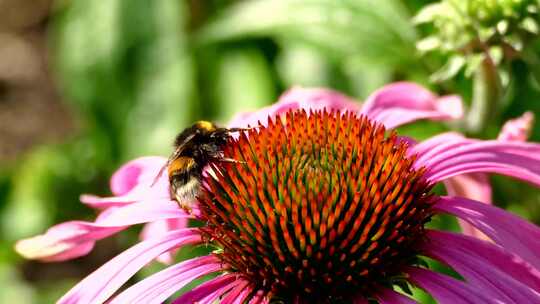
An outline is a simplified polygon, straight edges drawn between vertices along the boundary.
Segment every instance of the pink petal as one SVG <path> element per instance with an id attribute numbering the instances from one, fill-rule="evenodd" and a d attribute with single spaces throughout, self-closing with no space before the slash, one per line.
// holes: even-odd
<path id="1" fill-rule="evenodd" d="M 402 144 L 402 143 L 407 145 L 408 147 L 412 147 L 418 144 L 418 142 L 414 139 L 410 137 L 406 136 L 398 136 L 397 139 L 396 143 L 397 145 Z"/>
<path id="2" fill-rule="evenodd" d="M 521 116 L 517 118 L 507 121 L 503 127 L 501 132 L 498 137 L 498 140 L 505 141 L 526 141 L 530 134 L 534 120 L 534 114 L 531 112 L 526 112 Z"/>
<path id="3" fill-rule="evenodd" d="M 28 259 L 37 259 L 50 262 L 76 258 L 88 254 L 92 249 L 96 240 L 105 238 L 126 228 L 127 227 L 103 227 L 97 226 L 93 223 L 80 221 L 70 221 L 53 226 L 44 234 L 21 240 L 16 243 L 15 249 L 19 254 Z"/>
<path id="4" fill-rule="evenodd" d="M 488 177 L 485 174 L 477 173 L 470 174 L 457 176 L 453 178 L 446 181 L 445 184 L 449 195 L 453 196 L 457 196 L 464 197 L 490 204 L 492 200 L 492 195 Z"/>
<path id="5" fill-rule="evenodd" d="M 310 110 L 333 109 L 341 111 L 349 111 L 358 112 L 360 108 L 360 104 L 351 98 L 340 93 L 329 89 L 315 88 L 308 88 L 294 87 L 284 93 L 274 105 L 264 108 L 254 112 L 247 112 L 238 114 L 228 125 L 231 127 L 237 127 L 256 126 L 260 122 L 265 125 L 269 116 L 272 118 L 283 114 L 289 110 L 301 109 Z"/>
<path id="6" fill-rule="evenodd" d="M 103 212 L 94 223 L 82 221 L 70 221 L 51 227 L 45 234 L 22 240 L 18 242 L 15 247 L 17 252 L 23 256 L 30 259 L 38 259 L 46 261 L 59 261 L 74 258 L 87 254 L 92 248 L 95 241 L 107 237 L 135 224 L 150 222 L 163 219 L 176 218 L 185 218 L 189 216 L 175 203 L 169 200 L 159 200 L 148 202 L 144 201 L 121 207 L 111 208 Z"/>
<path id="7" fill-rule="evenodd" d="M 112 207 L 118 207 L 135 202 L 141 199 L 142 197 L 128 194 L 120 196 L 100 197 L 95 195 L 89 194 L 81 194 L 79 200 L 84 204 L 92 208 L 101 209 Z"/>
<path id="8" fill-rule="evenodd" d="M 114 173 L 111 179 L 111 189 L 114 195 L 110 197 L 100 197 L 93 195 L 81 195 L 80 201 L 94 208 L 106 208 L 114 206 L 119 206 L 141 200 L 157 198 L 169 198 L 169 183 L 166 174 L 164 174 L 158 178 L 155 184 L 153 184 L 161 168 L 166 163 L 166 158 L 160 157 L 142 157 L 129 162 Z"/>
<path id="9" fill-rule="evenodd" d="M 525 261 L 533 265 L 536 269 L 540 269 L 540 228 L 529 222 L 499 208 L 464 198 L 454 197 L 441 197 L 434 207 L 438 211 L 451 214 L 470 223 L 508 251 L 519 256 Z"/>
<path id="10" fill-rule="evenodd" d="M 59 304 L 76 303 L 103 303 L 130 278 L 143 267 L 162 253 L 169 250 L 183 245 L 199 243 L 201 239 L 197 230 L 191 229 L 182 229 L 184 230 L 173 231 L 161 238 L 144 241 L 136 245 L 125 251 L 108 262 L 95 271 L 80 282 L 58 301 Z"/>
<path id="11" fill-rule="evenodd" d="M 421 119 L 442 120 L 457 119 L 462 117 L 463 113 L 463 109 L 461 99 L 456 95 L 438 97 L 426 89 L 416 84 L 408 82 L 398 82 L 386 86 L 378 90 L 369 96 L 362 108 L 361 113 L 377 121 L 382 123 L 388 128 L 392 128 Z"/>
<path id="12" fill-rule="evenodd" d="M 482 141 L 473 139 L 469 139 L 458 133 L 452 132 L 448 132 L 431 138 L 411 148 L 408 155 L 417 155 L 417 166 L 428 166 L 432 163 L 436 163 L 440 161 L 443 153 L 447 157 L 455 153 L 462 153 L 467 151 L 471 148 L 478 148 L 478 145 L 485 145 L 493 147 L 497 150 L 497 141 Z M 498 141 L 509 142 L 519 142 L 525 139 L 525 134 L 531 130 L 528 129 L 519 129 L 519 136 L 514 133 L 518 132 L 514 126 L 518 123 L 510 121 L 505 126 L 501 132 Z M 527 120 L 527 113 L 515 120 L 522 123 L 518 125 L 523 126 L 523 122 Z M 535 148 L 521 146 L 522 153 L 530 155 L 526 150 Z M 509 151 L 513 153 L 519 152 L 519 148 L 510 146 Z"/>
<path id="13" fill-rule="evenodd" d="M 489 204 L 492 202 L 492 196 L 491 187 L 488 176 L 486 174 L 478 173 L 470 173 L 472 174 L 459 175 L 444 181 L 449 196 L 458 196 L 467 198 Z M 462 220 L 458 220 L 464 234 L 479 238 L 480 239 L 489 239 L 485 235 L 475 228 Z"/>
<path id="14" fill-rule="evenodd" d="M 449 195 L 463 197 L 490 204 L 492 200 L 491 193 L 491 187 L 488 176 L 482 173 L 472 173 L 454 177 L 444 181 L 446 187 Z M 531 112 L 527 112 L 520 117 L 506 122 L 501 131 L 498 138 L 499 141 L 516 141 L 521 142 L 526 141 L 530 133 L 534 116 Z M 483 239 L 488 239 L 485 235 L 464 221 L 458 220 L 464 234 Z"/>
<path id="15" fill-rule="evenodd" d="M 162 303 L 176 292 L 195 279 L 220 270 L 221 268 L 221 261 L 212 255 L 189 259 L 188 260 L 165 269 L 143 280 L 132 286 L 113 299 L 109 304 L 130 303 L 139 303 L 143 304 L 158 303 Z"/>
<path id="16" fill-rule="evenodd" d="M 420 119 L 446 120 L 460 118 L 463 113 L 461 99 L 456 96 L 448 96 L 438 97 L 424 88 L 413 83 L 401 82 L 386 86 L 372 94 L 364 106 L 360 110 L 360 105 L 351 98 L 332 90 L 315 88 L 316 89 L 293 88 L 282 95 L 276 104 L 254 112 L 240 113 L 229 123 L 230 127 L 256 126 L 260 122 L 265 124 L 268 117 L 276 117 L 289 110 L 302 109 L 308 110 L 331 109 L 361 113 L 384 124 L 387 128 L 391 128 Z"/>
<path id="17" fill-rule="evenodd" d="M 160 220 L 152 222 L 146 224 L 141 232 L 140 237 L 143 240 L 159 237 L 165 234 L 170 231 L 177 230 L 188 227 L 188 218 L 184 217 L 179 218 L 173 218 L 164 220 Z M 169 264 L 173 262 L 173 254 L 176 253 L 172 251 L 164 253 L 157 258 L 158 261 L 165 264 Z"/>
<path id="18" fill-rule="evenodd" d="M 96 220 L 96 224 L 103 226 L 125 226 L 165 219 L 188 218 L 192 216 L 181 209 L 176 202 L 169 199 L 162 199 L 160 200 L 142 201 L 122 207 L 110 208 L 101 213 Z"/>
<path id="19" fill-rule="evenodd" d="M 190 291 L 184 294 L 179 298 L 178 298 L 172 303 L 175 304 L 196 303 L 206 298 L 206 297 L 215 295 L 215 293 L 220 291 L 224 288 L 230 287 L 232 288 L 236 285 L 235 282 L 237 280 L 237 276 L 232 274 L 226 274 L 228 275 L 223 275 L 206 282 L 202 284 Z"/>
<path id="20" fill-rule="evenodd" d="M 440 153 L 430 158 L 420 155 L 415 164 L 418 166 L 425 166 L 429 169 L 425 176 L 434 182 L 438 182 L 447 179 L 451 177 L 468 173 L 482 172 L 487 173 L 496 173 L 511 176 L 531 183 L 536 185 L 540 185 L 540 144 L 515 142 L 485 141 L 471 141 L 467 140 L 460 145 L 455 144 L 451 147 Z"/>
<path id="21" fill-rule="evenodd" d="M 231 283 L 220 288 L 209 294 L 203 298 L 199 301 L 195 302 L 198 304 L 216 304 L 218 300 L 222 298 L 223 296 L 236 287 L 242 283 L 239 281 L 235 281 Z"/>
<path id="22" fill-rule="evenodd" d="M 410 298 L 391 289 L 387 288 L 381 288 L 375 295 L 376 299 L 378 300 L 380 304 L 413 304 L 417 303 L 417 302 Z"/>
<path id="23" fill-rule="evenodd" d="M 261 291 L 257 291 L 251 298 L 251 299 L 249 302 L 249 304 L 267 304 L 271 302 L 265 297 L 263 292 Z"/>
<path id="24" fill-rule="evenodd" d="M 483 290 L 478 289 L 466 283 L 445 275 L 421 268 L 409 267 L 406 271 L 410 281 L 425 290 L 430 294 L 441 304 L 464 304 L 487 303 L 497 303 L 496 299 L 491 297 L 489 293 Z"/>
<path id="25" fill-rule="evenodd" d="M 249 287 L 249 282 L 245 281 L 242 281 L 234 288 L 221 300 L 220 304 L 240 304 L 244 303 L 247 298 L 252 291 Z"/>
<path id="26" fill-rule="evenodd" d="M 411 147 L 408 152 L 410 156 L 417 155 L 417 162 L 419 167 L 424 165 L 424 163 L 432 157 L 448 149 L 457 147 L 465 145 L 472 141 L 466 138 L 462 134 L 455 132 L 446 132 L 419 143 Z"/>
<path id="27" fill-rule="evenodd" d="M 473 173 L 456 176 L 443 181 L 449 195 L 467 197 L 480 201 L 491 204 L 491 187 L 487 175 L 480 173 Z M 447 150 L 460 147 L 468 144 L 474 141 L 466 138 L 461 134 L 453 132 L 448 132 L 431 138 L 412 147 L 409 151 L 409 156 L 417 155 L 416 164 L 417 167 L 427 166 L 426 162 Z M 463 233 L 480 238 L 486 239 L 486 236 L 463 220 L 457 219 L 462 229 Z"/>
<path id="28" fill-rule="evenodd" d="M 489 290 L 500 297 L 501 301 L 505 303 L 524 303 L 531 301 L 540 303 L 540 272 L 520 258 L 505 251 L 502 247 L 470 237 L 457 234 L 439 231 L 428 231 L 429 240 L 422 248 L 423 253 L 449 265 L 463 276 L 465 280 L 483 290 Z"/>
<path id="29" fill-rule="evenodd" d="M 143 157 L 135 159 L 125 164 L 114 173 L 111 178 L 110 185 L 112 193 L 117 196 L 125 194 L 133 189 L 137 185 L 150 179 L 149 177 L 153 178 L 151 175 L 158 172 L 162 165 L 163 166 L 167 159 L 163 157 L 155 156 L 151 156 L 149 157 Z"/>

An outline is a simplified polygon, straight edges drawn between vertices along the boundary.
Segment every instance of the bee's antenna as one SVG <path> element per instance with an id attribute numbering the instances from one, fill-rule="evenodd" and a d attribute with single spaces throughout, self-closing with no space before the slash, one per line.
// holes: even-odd
<path id="1" fill-rule="evenodd" d="M 256 127 L 249 127 L 247 128 L 228 128 L 227 131 L 231 133 L 234 132 L 248 131 L 251 130 L 258 128 Z"/>
<path id="2" fill-rule="evenodd" d="M 152 188 L 155 185 L 159 179 L 163 174 L 165 170 L 168 166 L 170 164 L 170 160 L 168 160 L 160 169 L 158 173 L 155 177 L 151 185 Z"/>
<path id="3" fill-rule="evenodd" d="M 223 157 L 218 159 L 216 159 L 220 162 L 237 163 L 244 164 L 248 163 L 245 161 L 237 160 L 230 158 Z"/>

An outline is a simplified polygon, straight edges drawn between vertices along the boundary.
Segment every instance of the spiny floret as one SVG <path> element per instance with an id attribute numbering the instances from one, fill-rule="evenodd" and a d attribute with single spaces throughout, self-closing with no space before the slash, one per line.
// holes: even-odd
<path id="1" fill-rule="evenodd" d="M 413 170 L 413 159 L 407 157 L 405 144 L 399 143 L 395 134 L 386 137 L 384 127 L 352 113 L 290 111 L 276 120 L 269 119 L 267 126 L 261 125 L 229 143 L 225 150 L 225 157 L 237 159 L 239 163 L 217 163 L 212 166 L 214 174 L 207 177 L 200 201 L 202 219 L 208 223 L 202 230 L 205 235 L 223 249 L 219 256 L 231 270 L 244 276 L 257 288 L 266 290 L 270 297 L 307 302 L 321 302 L 346 299 L 352 289 L 369 295 L 369 290 L 381 284 L 389 284 L 392 276 L 399 275 L 401 267 L 410 263 L 415 256 L 415 245 L 424 235 L 424 225 L 431 215 L 430 185 L 422 178 L 423 170 Z"/>

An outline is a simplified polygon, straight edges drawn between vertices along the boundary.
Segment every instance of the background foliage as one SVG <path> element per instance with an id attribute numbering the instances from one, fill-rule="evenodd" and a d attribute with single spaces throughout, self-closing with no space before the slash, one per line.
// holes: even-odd
<path id="1" fill-rule="evenodd" d="M 78 280 L 129 245 L 136 236 L 136 230 L 100 242 L 91 255 L 70 262 L 50 265 L 21 260 L 12 250 L 14 240 L 42 232 L 54 223 L 70 219 L 91 219 L 95 212 L 77 203 L 80 193 L 107 194 L 108 176 L 122 163 L 134 157 L 153 154 L 168 155 L 173 135 L 198 118 L 226 122 L 234 113 L 256 109 L 273 102 L 285 89 L 295 85 L 332 87 L 361 100 L 384 83 L 399 80 L 417 81 L 440 93 L 459 93 L 469 105 L 479 103 L 495 113 L 474 129 L 467 122 L 451 125 L 424 122 L 400 129 L 401 133 L 421 138 L 452 128 L 485 138 L 494 138 L 505 120 L 529 110 L 540 116 L 540 87 L 537 77 L 540 73 L 540 45 L 533 27 L 518 22 L 531 15 L 537 19 L 537 12 L 524 12 L 522 7 L 491 7 L 493 1 L 481 1 L 485 6 L 465 7 L 466 15 L 459 14 L 461 7 L 451 6 L 461 1 L 393 0 L 281 0 L 271 1 L 195 0 L 62 0 L 18 1 L 1 1 L 4 6 L 0 26 L 0 302 L 35 303 L 52 303 Z M 530 186 L 494 176 L 495 202 L 539 224 L 540 220 L 540 194 Z M 498 59 L 495 67 L 501 94 L 482 95 L 479 70 L 486 54 Z M 513 45 L 509 33 L 518 32 L 523 46 L 510 56 L 495 49 L 503 42 Z M 505 17 L 516 25 L 514 32 L 489 32 Z M 468 42 L 478 38 L 490 48 L 488 54 L 479 51 Z M 482 24 L 486 33 L 473 26 L 475 18 L 485 18 Z M 540 124 L 536 124 L 532 139 L 540 140 Z M 434 220 L 435 225 L 455 225 L 443 218 Z M 540 2 L 518 1 L 537 8 Z M 448 14 L 448 6 L 456 9 L 456 15 Z M 445 8 L 443 18 L 437 6 Z M 430 300 L 420 293 L 423 303 Z M 504 5 L 517 1 L 499 1 Z M 521 13 L 513 16 L 512 9 Z"/>

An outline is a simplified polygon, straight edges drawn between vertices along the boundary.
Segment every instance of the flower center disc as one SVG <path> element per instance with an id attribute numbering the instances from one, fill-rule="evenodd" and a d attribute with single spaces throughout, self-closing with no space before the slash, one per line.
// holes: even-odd
<path id="1" fill-rule="evenodd" d="M 212 165 L 214 173 L 206 177 L 200 199 L 201 219 L 208 224 L 200 229 L 206 237 L 222 249 L 218 254 L 229 271 L 242 275 L 256 289 L 265 291 L 270 299 L 286 302 L 321 303 L 346 301 L 358 294 L 366 296 L 377 286 L 392 284 L 393 277 L 399 275 L 401 267 L 412 263 L 417 253 L 414 248 L 424 235 L 424 224 L 430 219 L 432 200 L 429 194 L 431 186 L 422 178 L 423 170 L 413 170 L 413 159 L 406 157 L 407 145 L 398 142 L 395 134 L 385 137 L 385 128 L 353 113 L 289 111 L 284 119 L 268 120 L 268 127 L 260 126 L 229 142 L 225 150 L 225 156 L 241 162 L 235 163 L 218 162 Z"/>

